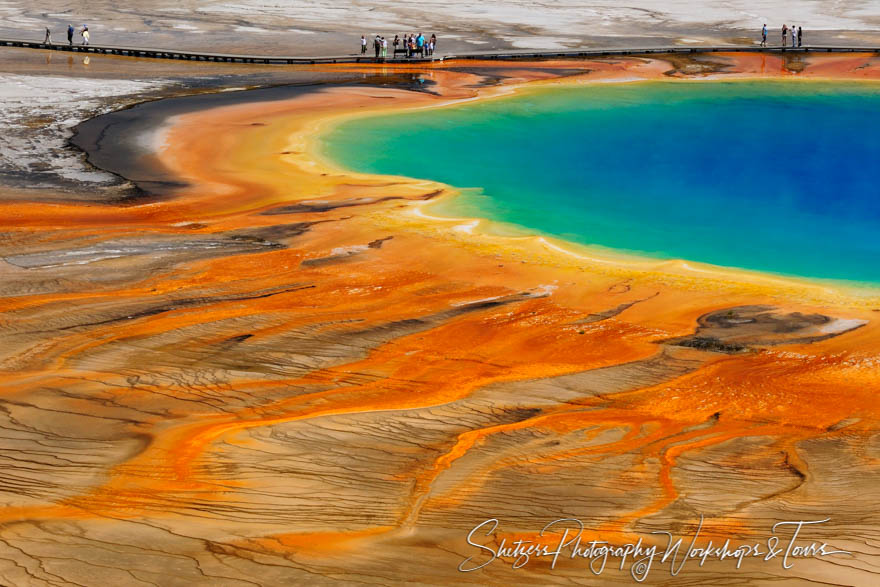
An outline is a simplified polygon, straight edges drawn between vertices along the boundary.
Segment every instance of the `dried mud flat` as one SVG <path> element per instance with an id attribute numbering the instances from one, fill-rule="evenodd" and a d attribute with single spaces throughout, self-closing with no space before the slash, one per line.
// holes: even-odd
<path id="1" fill-rule="evenodd" d="M 508 92 L 515 84 L 688 77 L 692 75 L 879 79 L 880 66 L 871 55 L 809 57 L 796 68 L 773 56 L 718 55 L 689 62 L 637 59 L 402 68 L 341 67 L 334 73 L 374 76 L 369 84 L 348 83 L 256 101 L 247 92 L 209 108 L 168 106 L 154 157 L 139 170 L 175 182 L 151 184 L 157 197 L 109 202 L 0 199 L 0 460 L 0 583 L 15 585 L 211 585 L 523 583 L 632 584 L 629 566 L 592 575 L 584 560 L 534 560 L 519 570 L 500 560 L 469 574 L 456 570 L 465 559 L 486 554 L 465 542 L 469 531 L 488 518 L 499 519 L 498 532 L 480 544 L 533 538 L 551 520 L 577 517 L 587 526 L 586 537 L 624 544 L 659 530 L 691 536 L 703 518 L 704 539 L 763 542 L 776 521 L 831 520 L 804 533 L 808 542 L 824 542 L 850 555 L 799 558 L 789 570 L 777 559 L 691 563 L 676 577 L 658 563 L 650 580 L 672 584 L 876 584 L 878 561 L 878 355 L 877 296 L 673 262 L 612 262 L 563 253 L 541 238 L 510 239 L 455 230 L 460 221 L 427 218 L 421 206 L 449 194 L 447 185 L 347 173 L 315 158 L 314 136 L 341 116 L 447 103 Z M 132 163 L 123 149 L 142 132 L 127 124 L 162 118 L 162 101 L 99 119 L 89 147 L 108 168 Z M 400 89 L 413 76 L 429 84 L 429 92 Z"/>

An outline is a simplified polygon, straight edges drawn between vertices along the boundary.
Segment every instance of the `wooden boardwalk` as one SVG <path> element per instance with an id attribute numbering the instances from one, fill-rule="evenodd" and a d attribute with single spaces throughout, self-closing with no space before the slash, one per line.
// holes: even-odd
<path id="1" fill-rule="evenodd" d="M 776 46 L 739 46 L 689 46 L 622 48 L 589 48 L 574 50 L 550 51 L 518 50 L 460 53 L 408 58 L 390 57 L 377 61 L 383 63 L 428 63 L 457 60 L 515 60 L 573 58 L 592 58 L 599 57 L 656 54 L 692 54 L 722 52 L 792 53 L 814 53 L 855 52 L 880 53 L 880 47 L 826 46 L 806 46 L 797 48 Z M 37 41 L 18 39 L 0 39 L 0 46 L 60 51 L 89 54 L 101 54 L 143 58 L 215 62 L 264 64 L 322 64 L 345 63 L 377 63 L 376 59 L 370 54 L 365 55 L 357 54 L 313 57 L 268 55 L 249 55 L 116 46 L 55 43 L 47 44 Z"/>

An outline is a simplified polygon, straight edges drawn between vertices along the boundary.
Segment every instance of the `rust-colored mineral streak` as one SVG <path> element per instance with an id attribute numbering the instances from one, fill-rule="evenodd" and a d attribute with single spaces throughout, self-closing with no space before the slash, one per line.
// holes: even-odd
<path id="1" fill-rule="evenodd" d="M 158 160 L 188 185 L 161 199 L 121 206 L 0 200 L 0 341 L 0 452 L 4 467 L 0 519 L 0 582 L 16 585 L 283 585 L 336 583 L 632 583 L 628 567 L 591 575 L 587 561 L 535 559 L 519 570 L 501 559 L 472 574 L 457 571 L 462 560 L 486 555 L 464 541 L 471 528 L 492 517 L 500 520 L 494 541 L 480 533 L 481 545 L 521 539 L 552 543 L 559 535 L 537 536 L 544 524 L 560 518 L 580 518 L 586 538 L 622 543 L 662 530 L 689 537 L 704 515 L 703 539 L 764 542 L 776 521 L 832 519 L 810 530 L 808 538 L 854 554 L 798 560 L 792 570 L 773 560 L 691 562 L 675 580 L 658 561 L 650 580 L 694 584 L 757 584 L 774 580 L 868 585 L 877 584 L 880 464 L 880 336 L 877 297 L 814 284 L 672 262 L 597 259 L 541 238 L 511 238 L 452 229 L 463 221 L 432 218 L 425 203 L 450 195 L 447 185 L 346 173 L 315 156 L 315 134 L 344 117 L 503 94 L 525 83 L 588 83 L 594 80 L 696 76 L 880 79 L 880 62 L 872 55 L 805 56 L 797 66 L 779 56 L 718 54 L 685 62 L 628 58 L 577 64 L 586 73 L 560 80 L 572 62 L 494 63 L 382 69 L 423 72 L 435 82 L 436 95 L 376 87 L 331 87 L 288 100 L 233 105 L 175 117 L 164 132 Z M 480 68 L 506 71 L 500 86 L 480 87 Z"/>

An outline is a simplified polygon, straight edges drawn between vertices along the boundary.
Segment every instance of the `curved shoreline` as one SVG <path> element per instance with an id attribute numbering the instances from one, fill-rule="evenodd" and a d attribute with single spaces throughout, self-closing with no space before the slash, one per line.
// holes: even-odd
<path id="1" fill-rule="evenodd" d="M 156 160 L 155 153 L 161 148 L 163 131 L 175 115 L 226 105 L 233 105 L 243 101 L 254 102 L 281 100 L 316 91 L 323 87 L 336 87 L 357 84 L 369 85 L 370 80 L 353 73 L 314 72 L 311 80 L 252 87 L 245 87 L 215 91 L 176 94 L 163 98 L 142 102 L 83 121 L 76 126 L 69 143 L 85 153 L 90 164 L 134 184 L 136 193 L 120 202 L 124 204 L 152 199 L 168 199 L 181 186 Z M 414 83 L 406 79 L 406 73 L 391 81 L 404 89 L 413 87 Z M 247 92 L 247 97 L 243 100 L 241 92 Z"/>
<path id="2" fill-rule="evenodd" d="M 566 256 L 595 265 L 618 265 L 641 273 L 666 272 L 716 280 L 719 284 L 731 281 L 753 285 L 762 284 L 791 292 L 813 292 L 806 296 L 814 301 L 828 300 L 826 290 L 841 292 L 849 300 L 870 308 L 880 305 L 880 284 L 842 279 L 817 278 L 737 267 L 723 266 L 682 258 L 665 258 L 594 245 L 586 245 L 542 232 L 536 229 L 485 217 L 432 215 L 429 210 L 460 194 L 461 188 L 422 178 L 363 173 L 349 168 L 330 158 L 321 147 L 322 138 L 339 126 L 355 119 L 388 116 L 383 110 L 339 113 L 324 117 L 309 130 L 310 139 L 305 142 L 305 148 L 313 159 L 330 172 L 372 176 L 386 182 L 401 180 L 434 184 L 444 195 L 415 206 L 409 213 L 435 221 L 446 227 L 469 236 L 509 239 L 513 242 L 534 244 L 556 251 Z M 471 103 L 517 96 L 549 85 L 564 86 L 601 84 L 747 82 L 773 80 L 806 83 L 831 83 L 844 81 L 853 83 L 879 84 L 880 77 L 871 79 L 828 77 L 789 79 L 782 80 L 777 76 L 762 76 L 722 74 L 676 80 L 667 78 L 583 79 L 579 76 L 523 83 L 498 88 L 491 92 L 481 91 L 478 96 L 407 108 L 402 111 L 449 108 Z M 302 137 L 295 137 L 292 144 L 302 148 Z"/>

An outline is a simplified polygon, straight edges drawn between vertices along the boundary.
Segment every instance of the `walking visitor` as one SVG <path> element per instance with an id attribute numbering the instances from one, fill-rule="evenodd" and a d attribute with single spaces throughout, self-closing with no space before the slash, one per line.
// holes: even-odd
<path id="1" fill-rule="evenodd" d="M 787 42 L 788 28 L 786 24 L 783 24 L 782 29 L 782 45 L 783 47 L 787 46 Z"/>
<path id="2" fill-rule="evenodd" d="M 67 36 L 69 44 L 70 45 L 72 46 L 73 44 L 74 27 L 70 23 L 68 26 L 67 32 Z"/>
<path id="3" fill-rule="evenodd" d="M 802 47 L 802 42 L 803 34 L 802 27 L 798 25 L 797 39 L 798 37 L 798 47 Z"/>
<path id="4" fill-rule="evenodd" d="M 433 56 L 435 52 L 437 39 L 436 34 L 431 34 L 429 39 L 422 33 L 404 33 L 395 35 L 393 39 L 389 39 L 379 34 L 376 35 L 373 41 L 374 54 L 377 61 L 388 57 L 389 44 L 393 51 L 392 56 L 396 57 L 400 54 L 405 54 L 407 58 L 412 58 L 417 54 L 422 57 Z M 361 55 L 365 54 L 367 50 L 367 39 L 365 35 L 361 35 L 360 39 Z"/>
<path id="5" fill-rule="evenodd" d="M 46 26 L 45 33 L 45 38 L 43 43 L 46 44 L 50 44 L 51 42 L 51 34 L 50 29 Z"/>
<path id="6" fill-rule="evenodd" d="M 87 25 L 83 24 L 83 28 L 81 33 L 83 41 L 82 42 L 83 45 L 89 45 L 90 35 Z"/>
<path id="7" fill-rule="evenodd" d="M 763 26 L 762 31 L 762 39 L 761 46 L 766 48 L 767 42 L 768 31 L 767 27 L 766 22 Z"/>
<path id="8" fill-rule="evenodd" d="M 791 47 L 794 48 L 797 46 L 797 40 L 796 29 L 795 25 L 792 25 L 791 30 Z"/>

